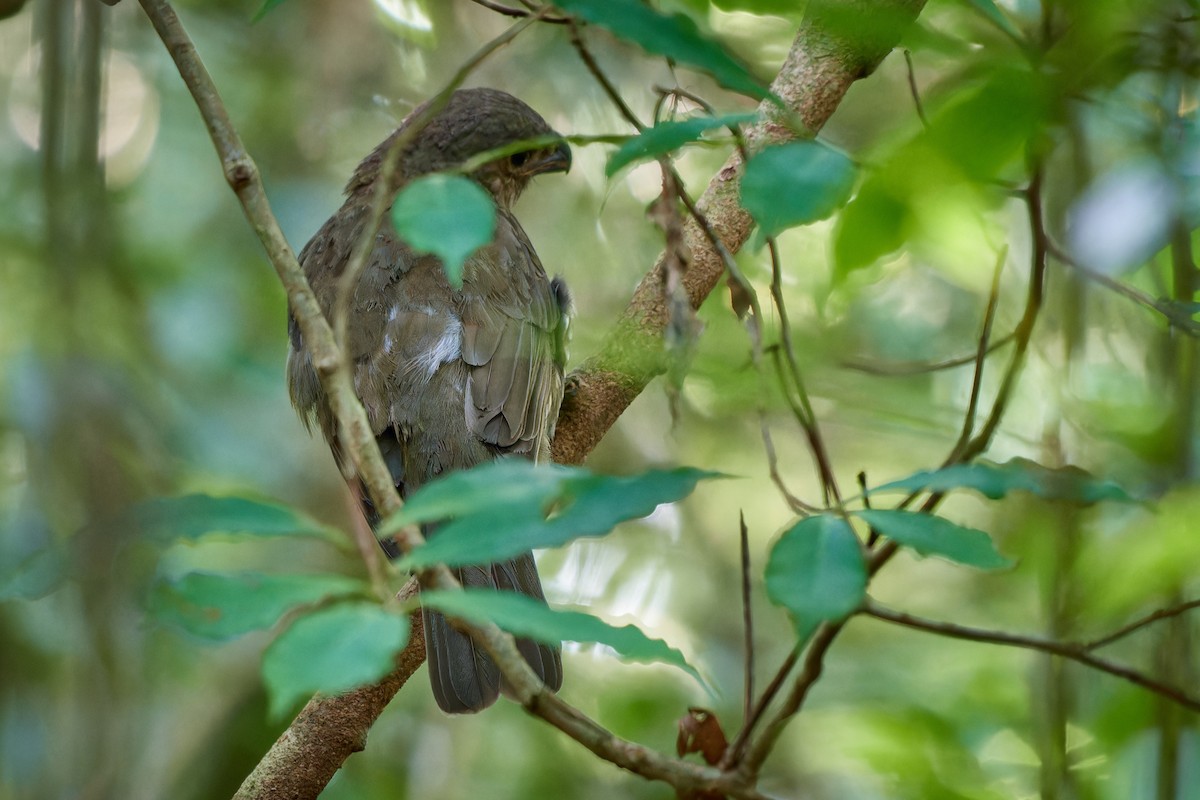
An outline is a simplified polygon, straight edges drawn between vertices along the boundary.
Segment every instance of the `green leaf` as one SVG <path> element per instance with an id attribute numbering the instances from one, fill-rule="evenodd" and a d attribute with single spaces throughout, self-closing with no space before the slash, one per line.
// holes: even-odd
<path id="1" fill-rule="evenodd" d="M 742 203 L 769 237 L 790 227 L 812 223 L 829 216 L 849 199 L 856 179 L 856 167 L 846 156 L 818 142 L 809 140 L 771 147 L 752 157 L 747 164 L 741 184 Z"/>
<path id="2" fill-rule="evenodd" d="M 594 616 L 580 612 L 549 609 L 544 603 L 516 593 L 478 589 L 465 589 L 461 591 L 424 591 L 421 595 L 422 605 L 438 609 L 449 616 L 463 619 L 476 624 L 491 623 L 515 635 L 554 645 L 567 641 L 598 643 L 610 647 L 626 660 L 641 662 L 661 662 L 680 668 L 707 687 L 697 670 L 690 665 L 681 653 L 661 640 L 649 637 L 634 625 L 613 626 Z"/>
<path id="3" fill-rule="evenodd" d="M 220 532 L 261 537 L 286 537 L 299 536 L 325 539 L 339 544 L 344 540 L 340 534 L 293 509 L 280 505 L 236 497 L 218 497 L 198 495 L 156 498 L 134 505 L 112 525 L 124 525 L 134 527 L 142 537 L 159 544 L 167 544 L 180 539 L 196 539 L 207 534 Z"/>
<path id="4" fill-rule="evenodd" d="M 488 244 L 493 238 L 496 222 L 495 209 L 489 194 L 473 180 L 457 175 L 435 174 L 413 180 L 398 193 L 391 210 L 391 217 L 396 230 L 409 245 L 419 252 L 433 254 L 442 260 L 445 273 L 453 286 L 462 287 L 463 262 L 477 249 Z"/>
<path id="5" fill-rule="evenodd" d="M 252 22 L 258 22 L 268 13 L 276 7 L 282 4 L 286 0 L 265 0 L 252 19 Z"/>
<path id="6" fill-rule="evenodd" d="M 1001 465 L 982 462 L 952 466 L 932 471 L 922 471 L 900 480 L 888 483 L 870 490 L 869 494 L 888 491 L 917 491 L 944 492 L 959 489 L 972 489 L 991 499 L 998 499 L 1014 491 L 1025 491 L 1047 500 L 1068 502 L 1089 505 L 1104 501 L 1134 503 L 1138 501 L 1114 482 L 1097 478 L 1084 470 L 1073 466 L 1051 469 L 1019 457 Z"/>
<path id="7" fill-rule="evenodd" d="M 159 620 L 201 637 L 216 640 L 230 639 L 253 630 L 271 627 L 288 611 L 299 606 L 315 603 L 329 597 L 367 593 L 368 587 L 360 580 L 332 574 L 304 575 L 269 575 L 258 573 L 220 573 L 192 572 L 175 581 L 161 580 L 154 585 L 148 598 L 147 611 Z"/>
<path id="8" fill-rule="evenodd" d="M 999 29 L 1018 42 L 1023 41 L 1022 34 L 992 0 L 967 0 L 970 4 Z"/>
<path id="9" fill-rule="evenodd" d="M 299 618 L 271 644 L 264 655 L 262 669 L 270 697 L 270 713 L 277 718 L 301 700 L 315 693 L 336 694 L 376 681 L 393 669 L 395 655 L 407 644 L 409 636 L 408 617 L 392 613 L 375 604 L 355 603 L 319 610 Z"/>
<path id="10" fill-rule="evenodd" d="M 453 566 L 499 561 L 536 548 L 556 547 L 578 538 L 605 534 L 619 523 L 650 514 L 660 504 L 678 501 L 692 492 L 699 481 L 719 474 L 688 468 L 652 471 L 628 477 L 599 476 L 582 469 L 545 465 L 532 466 L 512 458 L 450 475 L 428 486 L 431 491 L 437 486 L 440 518 L 456 517 L 437 528 L 428 541 L 400 562 L 400 567 L 414 569 L 441 563 Z M 464 504 L 457 510 L 447 501 L 457 494 Z M 425 505 L 418 507 L 423 522 L 434 518 L 425 514 Z M 419 503 L 422 489 L 414 495 L 411 505 Z"/>
<path id="11" fill-rule="evenodd" d="M 860 543 L 847 521 L 839 516 L 823 514 L 803 519 L 783 534 L 771 551 L 765 571 L 766 591 L 772 602 L 789 610 L 798 633 L 802 638 L 807 637 L 818 622 L 842 619 L 855 611 L 865 596 L 867 576 Z"/>
<path id="12" fill-rule="evenodd" d="M 610 177 L 628 164 L 650 158 L 654 158 L 696 141 L 706 132 L 712 129 L 752 123 L 757 120 L 757 114 L 730 114 L 716 117 L 702 116 L 684 120 L 663 122 L 645 130 L 623 143 L 609 158 L 605 170 L 606 176 Z"/>
<path id="13" fill-rule="evenodd" d="M 526 459 L 508 458 L 479 465 L 471 469 L 454 472 L 423 486 L 408 498 L 400 512 L 386 520 L 380 528 L 381 535 L 397 530 L 405 525 L 441 520 L 456 516 L 493 513 L 498 508 L 510 509 L 530 506 L 548 509 L 550 502 L 560 495 L 566 482 L 590 475 L 586 470 L 554 464 L 536 464 Z"/>
<path id="14" fill-rule="evenodd" d="M 987 570 L 1011 567 L 1014 562 L 1001 555 L 986 532 L 958 525 L 936 515 L 898 510 L 863 510 L 854 513 L 881 534 L 925 556 L 932 555 L 940 556 L 956 562 Z"/>
<path id="15" fill-rule="evenodd" d="M 908 228 L 908 207 L 905 200 L 888 189 L 883 182 L 873 175 L 868 177 L 855 197 L 848 204 L 838 218 L 834 234 L 834 259 L 836 268 L 835 279 L 842 280 L 851 272 L 868 266 L 878 259 L 898 249 L 904 244 Z"/>
<path id="16" fill-rule="evenodd" d="M 740 62 L 726 52 L 721 45 L 702 36 L 692 19 L 680 14 L 669 16 L 661 14 L 639 0 L 555 0 L 554 5 L 569 13 L 605 28 L 618 37 L 637 44 L 647 51 L 706 72 L 726 88 L 760 99 L 768 97 L 768 91 Z"/>
<path id="17" fill-rule="evenodd" d="M 50 594 L 58 588 L 67 578 L 70 564 L 66 550 L 52 544 L 47 544 L 6 569 L 0 576 L 0 602 L 15 599 L 34 600 Z"/>

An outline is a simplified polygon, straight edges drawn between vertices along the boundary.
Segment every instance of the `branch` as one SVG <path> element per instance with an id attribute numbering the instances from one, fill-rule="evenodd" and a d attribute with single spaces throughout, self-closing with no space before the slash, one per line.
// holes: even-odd
<path id="1" fill-rule="evenodd" d="M 915 19 L 925 0 L 856 0 L 840 3 L 812 2 L 787 57 L 770 90 L 785 103 L 786 112 L 767 100 L 759 106 L 761 122 L 746 131 L 750 153 L 797 138 L 788 117 L 795 116 L 811 136 L 822 128 L 854 81 L 869 74 L 894 46 L 904 25 Z M 634 398 L 666 367 L 661 338 L 670 316 L 662 288 L 665 281 L 665 260 L 662 256 L 640 283 L 622 317 L 606 337 L 600 349 L 573 374 L 578 388 L 561 412 L 552 451 L 555 462 L 580 464 Z M 709 184 L 696 205 L 730 253 L 738 252 L 747 240 L 754 223 L 739 203 L 738 188 L 743 158 L 735 152 Z M 723 260 L 694 219 L 684 227 L 684 239 L 693 256 L 684 278 L 684 287 L 694 308 L 698 308 L 724 275 Z M 828 20 L 829 6 L 837 6 L 837 19 Z M 855 39 L 855 31 L 871 31 Z"/>
<path id="2" fill-rule="evenodd" d="M 981 629 L 925 619 L 887 609 L 871 602 L 861 612 L 865 615 L 911 628 L 953 638 L 1015 647 L 1049 653 L 1077 662 L 1123 679 L 1168 699 L 1194 712 L 1200 712 L 1200 698 L 1192 697 L 1182 690 L 1160 682 L 1138 671 L 1093 655 L 1086 645 L 1058 641 L 1032 636 L 1025 636 Z"/>
<path id="3" fill-rule="evenodd" d="M 1109 634 L 1090 641 L 1081 646 L 1087 650 L 1093 650 L 1107 646 L 1145 627 L 1158 621 L 1178 616 L 1196 608 L 1200 608 L 1200 600 L 1193 600 L 1171 607 L 1157 610 L 1124 626 Z"/>

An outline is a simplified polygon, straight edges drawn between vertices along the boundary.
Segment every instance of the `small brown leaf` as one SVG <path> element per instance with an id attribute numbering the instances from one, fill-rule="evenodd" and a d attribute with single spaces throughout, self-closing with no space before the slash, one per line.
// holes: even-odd
<path id="1" fill-rule="evenodd" d="M 700 753 L 708 765 L 716 765 L 722 757 L 728 745 L 726 737 L 718 720 L 714 713 L 704 708 L 690 707 L 687 715 L 678 721 L 677 754 L 681 756 L 691 753 Z"/>

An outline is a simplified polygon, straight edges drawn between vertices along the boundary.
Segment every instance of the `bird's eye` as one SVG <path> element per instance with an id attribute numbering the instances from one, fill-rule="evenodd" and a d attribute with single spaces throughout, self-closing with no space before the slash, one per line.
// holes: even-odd
<path id="1" fill-rule="evenodd" d="M 509 161 L 512 166 L 518 168 L 522 167 L 526 162 L 531 154 L 529 151 L 521 151 L 510 156 Z"/>

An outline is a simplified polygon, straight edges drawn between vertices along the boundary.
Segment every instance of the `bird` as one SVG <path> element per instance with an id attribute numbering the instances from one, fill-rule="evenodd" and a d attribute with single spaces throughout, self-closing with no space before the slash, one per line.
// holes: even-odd
<path id="1" fill-rule="evenodd" d="M 465 260 L 461 289 L 450 282 L 438 257 L 411 249 L 386 220 L 378 229 L 365 267 L 350 299 L 344 345 L 354 386 L 401 498 L 446 474 L 508 456 L 546 461 L 563 397 L 570 295 L 561 277 L 549 277 L 512 207 L 535 176 L 570 170 L 571 148 L 536 111 L 509 93 L 489 88 L 459 89 L 401 152 L 391 196 L 415 179 L 438 171 L 453 170 L 482 153 L 529 138 L 555 142 L 492 160 L 469 175 L 491 195 L 497 213 L 494 239 Z M 332 317 L 340 276 L 364 231 L 385 155 L 426 106 L 419 106 L 358 165 L 345 189 L 346 201 L 301 250 L 299 261 L 327 319 Z M 486 653 L 435 610 L 422 609 L 432 693 L 441 709 L 452 714 L 476 712 L 494 703 L 502 686 L 498 668 Z M 310 433 L 315 422 L 346 475 L 347 457 L 338 438 L 337 424 L 292 311 L 286 374 L 291 401 Z M 504 562 L 453 569 L 462 585 L 518 592 L 546 602 L 531 551 Z M 561 648 L 522 639 L 517 647 L 547 688 L 557 692 L 562 686 Z M 373 527 L 380 521 L 365 491 L 360 491 L 364 513 Z M 390 558 L 399 555 L 394 542 L 379 540 Z M 437 535 L 436 527 L 424 527 L 426 537 Z"/>

